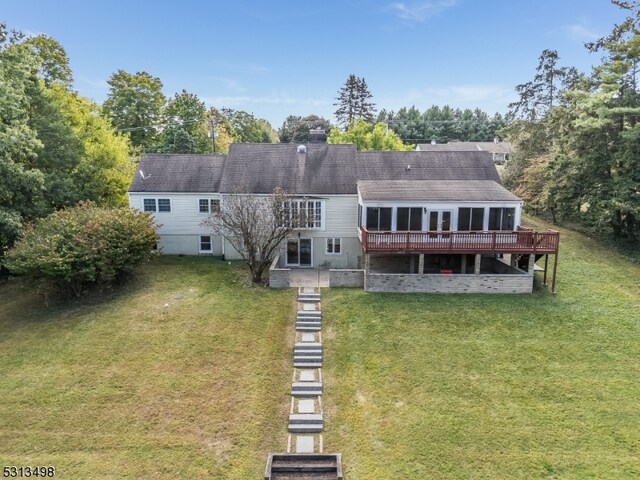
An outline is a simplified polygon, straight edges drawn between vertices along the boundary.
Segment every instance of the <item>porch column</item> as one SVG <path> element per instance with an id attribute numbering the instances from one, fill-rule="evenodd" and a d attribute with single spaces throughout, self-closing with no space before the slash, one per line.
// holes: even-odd
<path id="1" fill-rule="evenodd" d="M 419 254 L 418 273 L 419 274 L 424 274 L 424 254 Z"/>
<path id="2" fill-rule="evenodd" d="M 532 253 L 529 257 L 528 269 L 528 273 L 532 274 L 534 273 L 535 259 L 535 255 L 533 254 Z"/>
<path id="3" fill-rule="evenodd" d="M 480 274 L 481 260 L 481 254 L 476 254 L 475 256 L 474 273 L 475 275 L 479 275 Z"/>
<path id="4" fill-rule="evenodd" d="M 370 270 L 370 254 L 366 253 L 368 254 L 365 254 L 365 262 L 364 266 L 365 272 L 369 272 Z"/>
<path id="5" fill-rule="evenodd" d="M 462 254 L 461 257 L 461 274 L 465 274 L 466 272 L 467 256 L 466 254 Z"/>

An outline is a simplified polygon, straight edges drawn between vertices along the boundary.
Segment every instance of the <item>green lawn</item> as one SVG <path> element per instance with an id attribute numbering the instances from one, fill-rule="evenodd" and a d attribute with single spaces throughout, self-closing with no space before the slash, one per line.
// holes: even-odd
<path id="1" fill-rule="evenodd" d="M 31 290 L 14 281 L 0 286 L 0 465 L 54 465 L 60 479 L 181 478 L 260 479 L 268 452 L 285 450 L 294 308 L 293 292 L 246 287 L 246 269 L 210 258 L 162 258 L 145 267 L 135 283 L 112 292 L 69 303 L 48 299 L 49 306 Z"/>
<path id="2" fill-rule="evenodd" d="M 627 262 L 593 241 L 575 233 L 562 231 L 557 295 L 538 289 L 533 295 L 460 295 L 370 294 L 358 290 L 332 289 L 323 293 L 325 344 L 325 445 L 328 451 L 342 452 L 346 479 L 431 479 L 640 478 L 640 265 Z M 536 228 L 549 227 L 537 222 Z"/>
<path id="3" fill-rule="evenodd" d="M 539 288 L 533 295 L 465 295 L 369 294 L 357 289 L 332 289 L 323 291 L 325 359 L 325 451 L 342 452 L 346 480 L 508 478 L 640 478 L 640 269 L 579 234 L 562 231 L 558 291 L 554 296 Z M 145 267 L 136 281 L 124 288 L 69 303 L 40 296 L 17 280 L 0 286 L 0 465 L 56 465 L 58 478 L 181 478 L 260 479 L 267 452 L 285 450 L 295 304 L 293 292 L 246 287 L 246 269 L 210 258 L 163 258 Z"/>

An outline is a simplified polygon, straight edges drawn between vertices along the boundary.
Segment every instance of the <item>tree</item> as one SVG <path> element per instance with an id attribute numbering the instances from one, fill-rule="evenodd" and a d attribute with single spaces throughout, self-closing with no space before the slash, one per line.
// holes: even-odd
<path id="1" fill-rule="evenodd" d="M 288 116 L 281 127 L 278 132 L 280 143 L 307 143 L 309 139 L 309 134 L 310 130 L 320 128 L 327 132 L 328 132 L 333 128 L 329 121 L 322 117 L 315 115 L 310 115 L 305 117 L 295 116 Z"/>
<path id="2" fill-rule="evenodd" d="M 65 86 L 70 88 L 73 80 L 72 73 L 69 63 L 69 59 L 64 48 L 59 42 L 52 38 L 45 35 L 39 35 L 26 39 L 23 43 L 33 48 L 40 61 L 40 76 L 45 82 L 48 87 L 55 83 L 61 83 Z"/>
<path id="3" fill-rule="evenodd" d="M 125 280 L 139 264 L 149 259 L 158 240 L 154 222 L 150 214 L 132 210 L 127 207 L 116 209 L 101 208 L 87 202 L 54 213 L 28 226 L 23 235 L 7 255 L 6 264 L 13 273 L 27 275 L 35 279 L 46 279 L 62 289 L 69 297 L 79 297 L 93 284 L 111 284 Z"/>
<path id="4" fill-rule="evenodd" d="M 92 200 L 99 206 L 108 206 L 115 207 L 128 205 L 127 191 L 135 166 L 132 158 L 129 154 L 131 148 L 127 134 L 115 134 L 110 123 L 101 113 L 100 107 L 92 101 L 66 89 L 54 85 L 50 92 L 56 100 L 64 117 L 79 145 L 79 158 L 70 174 L 78 200 Z"/>
<path id="5" fill-rule="evenodd" d="M 269 131 L 267 131 L 265 124 L 260 122 L 251 114 L 244 111 L 238 111 L 228 108 L 222 108 L 222 113 L 225 117 L 230 128 L 229 132 L 235 142 L 244 143 L 271 143 L 272 139 Z M 269 129 L 272 127 L 269 125 Z"/>
<path id="6" fill-rule="evenodd" d="M 152 150 L 157 142 L 159 134 L 163 108 L 165 104 L 165 97 L 162 92 L 162 82 L 157 78 L 144 71 L 133 74 L 128 73 L 123 70 L 119 70 L 108 79 L 109 93 L 103 105 L 104 112 L 118 131 L 129 133 L 132 147 L 139 147 L 146 151 Z"/>
<path id="7" fill-rule="evenodd" d="M 221 202 L 219 210 L 211 214 L 204 224 L 212 228 L 213 232 L 224 237 L 244 259 L 250 270 L 253 283 L 261 283 L 264 273 L 269 267 L 275 257 L 282 242 L 289 236 L 296 226 L 302 225 L 302 214 L 307 209 L 299 209 L 295 215 L 289 206 L 292 196 L 278 187 L 269 195 L 260 196 L 241 192 L 224 196 Z"/>
<path id="8" fill-rule="evenodd" d="M 207 114 L 207 118 L 206 122 L 208 131 L 208 135 L 212 143 L 212 153 L 227 154 L 231 143 L 233 142 L 233 138 L 229 132 L 233 130 L 233 128 L 227 118 L 220 111 L 213 107 L 211 107 Z"/>
<path id="9" fill-rule="evenodd" d="M 405 145 L 399 137 L 387 125 L 380 123 L 373 125 L 361 119 L 357 119 L 350 124 L 346 131 L 343 132 L 336 128 L 332 130 L 327 140 L 329 144 L 355 144 L 358 151 L 380 151 L 389 150 L 406 151 L 415 149 L 415 145 Z"/>
<path id="10" fill-rule="evenodd" d="M 32 218 L 40 202 L 44 183 L 44 174 L 30 165 L 37 159 L 38 151 L 43 147 L 36 132 L 30 125 L 29 111 L 31 107 L 31 93 L 40 87 L 38 76 L 39 66 L 38 58 L 32 49 L 20 42 L 24 36 L 17 32 L 9 33 L 4 24 L 0 23 L 0 186 L 0 262 L 8 248 L 12 246 L 20 232 L 24 218 Z"/>
<path id="11" fill-rule="evenodd" d="M 557 105 L 561 89 L 570 89 L 577 80 L 578 75 L 576 69 L 572 67 L 561 67 L 557 64 L 560 58 L 556 50 L 546 49 L 540 55 L 536 73 L 533 80 L 516 86 L 516 91 L 520 97 L 518 101 L 512 103 L 508 106 L 514 116 L 533 121 L 544 118 L 547 112 Z"/>
<path id="12" fill-rule="evenodd" d="M 353 74 L 350 74 L 346 81 L 344 86 L 339 90 L 337 101 L 334 105 L 339 108 L 334 112 L 339 125 L 346 126 L 350 125 L 354 119 L 362 119 L 368 122 L 373 122 L 376 110 L 375 104 L 371 102 L 372 96 L 364 78 L 357 77 Z"/>
<path id="13" fill-rule="evenodd" d="M 163 141 L 159 149 L 162 153 L 207 153 L 211 151 L 211 145 L 207 133 L 206 110 L 204 103 L 200 101 L 196 95 L 183 90 L 168 101 L 163 111 Z"/>

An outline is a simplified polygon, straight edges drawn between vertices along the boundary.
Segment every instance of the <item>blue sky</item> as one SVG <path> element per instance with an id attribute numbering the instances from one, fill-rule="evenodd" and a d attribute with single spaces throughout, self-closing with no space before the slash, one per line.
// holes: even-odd
<path id="1" fill-rule="evenodd" d="M 588 54 L 582 43 L 607 33 L 625 14 L 606 0 L 454 0 L 378 1 L 343 0 L 305 1 L 209 1 L 183 0 L 179 2 L 156 0 L 0 0 L 0 19 L 10 27 L 31 34 L 44 33 L 60 41 L 69 54 L 77 91 L 101 104 L 108 92 L 107 78 L 119 68 L 131 72 L 145 70 L 163 81 L 165 94 L 171 95 L 183 89 L 198 95 L 208 105 L 245 110 L 279 127 L 287 115 L 319 114 L 333 121 L 334 104 L 337 92 L 351 72 L 366 79 L 378 108 L 394 109 L 414 105 L 423 110 L 434 104 L 463 108 L 478 107 L 490 113 L 507 111 L 506 105 L 515 98 L 514 86 L 533 78 L 539 54 L 545 47 L 559 50 L 562 63 L 587 71 L 599 61 L 599 54 Z"/>

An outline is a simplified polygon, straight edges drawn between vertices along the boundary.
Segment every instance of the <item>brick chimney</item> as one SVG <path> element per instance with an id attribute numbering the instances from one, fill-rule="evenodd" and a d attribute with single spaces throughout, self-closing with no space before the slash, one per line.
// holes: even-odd
<path id="1" fill-rule="evenodd" d="M 320 128 L 316 128 L 314 129 L 310 129 L 308 143 L 326 143 L 327 137 L 327 135 L 324 129 Z"/>

